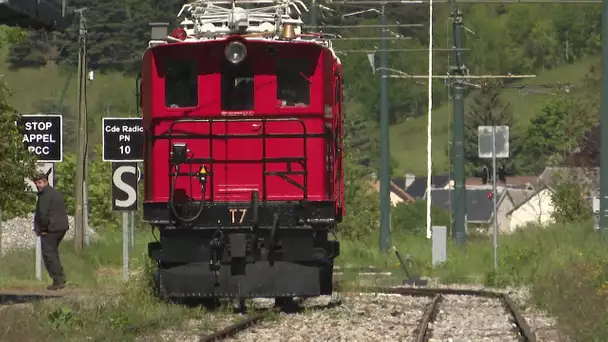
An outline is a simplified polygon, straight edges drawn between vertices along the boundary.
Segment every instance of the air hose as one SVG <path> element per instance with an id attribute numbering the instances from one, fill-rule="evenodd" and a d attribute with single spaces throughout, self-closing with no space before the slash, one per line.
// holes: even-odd
<path id="1" fill-rule="evenodd" d="M 175 189 L 177 180 L 179 173 L 179 165 L 177 165 L 175 174 L 171 185 L 170 192 L 169 206 L 170 206 L 173 213 L 179 221 L 190 223 L 198 219 L 202 213 L 204 208 L 206 190 L 204 182 L 201 182 L 201 192 L 202 196 L 198 206 L 197 211 L 194 216 L 189 218 L 185 218 L 179 215 L 175 209 L 174 196 Z"/>

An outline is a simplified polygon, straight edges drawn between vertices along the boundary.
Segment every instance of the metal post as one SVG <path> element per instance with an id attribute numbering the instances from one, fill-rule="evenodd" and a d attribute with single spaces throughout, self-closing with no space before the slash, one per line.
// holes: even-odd
<path id="1" fill-rule="evenodd" d="M 42 251 L 41 242 L 41 238 L 37 236 L 36 239 L 35 263 L 35 271 L 36 279 L 40 281 L 42 280 L 42 255 L 41 257 Z"/>
<path id="2" fill-rule="evenodd" d="M 498 229 L 497 220 L 497 199 L 496 176 L 496 144 L 495 140 L 496 128 L 495 124 L 493 121 L 492 130 L 492 175 L 493 191 L 492 195 L 493 205 L 493 228 L 493 248 L 494 264 L 494 268 L 496 271 L 498 267 L 497 248 Z"/>
<path id="3" fill-rule="evenodd" d="M 84 96 L 86 84 L 86 33 L 84 20 L 82 10 L 79 10 L 79 19 L 78 58 L 78 77 L 79 81 L 78 98 L 78 116 L 77 153 L 75 195 L 76 203 L 74 239 L 76 251 L 80 251 L 83 247 L 83 211 L 84 193 L 83 188 L 85 176 L 85 145 L 87 140 L 86 131 L 86 120 L 84 108 Z"/>
<path id="4" fill-rule="evenodd" d="M 465 87 L 461 80 L 457 79 L 452 87 L 454 103 L 453 112 L 453 143 L 452 147 L 453 155 L 452 179 L 454 182 L 454 189 L 452 192 L 451 201 L 453 222 L 452 235 L 458 244 L 465 244 L 467 239 L 465 222 L 466 218 L 466 199 L 465 176 L 464 143 L 464 91 Z M 466 69 L 464 61 L 464 48 L 462 30 L 462 12 L 456 8 L 452 14 L 453 34 L 454 46 L 452 71 L 454 75 L 463 76 Z"/>
<path id="5" fill-rule="evenodd" d="M 131 212 L 130 230 L 131 236 L 131 251 L 133 252 L 135 248 L 135 226 L 136 212 Z"/>
<path id="6" fill-rule="evenodd" d="M 601 232 L 608 232 L 608 133 L 605 132 L 608 128 L 608 0 L 604 0 L 603 3 L 601 36 L 602 38 L 602 79 L 601 105 L 600 138 L 600 170 L 604 170 L 600 174 L 600 204 L 599 223 Z"/>
<path id="7" fill-rule="evenodd" d="M 317 0 L 312 0 L 312 2 L 310 12 L 311 22 L 311 26 L 317 26 Z"/>
<path id="8" fill-rule="evenodd" d="M 129 266 L 129 212 L 123 212 L 123 228 L 122 226 L 123 232 L 123 278 L 126 282 L 128 280 Z"/>
<path id="9" fill-rule="evenodd" d="M 381 30 L 381 54 L 380 62 L 381 66 L 380 89 L 380 146 L 381 154 L 380 177 L 380 203 L 381 207 L 380 228 L 380 250 L 383 252 L 388 252 L 390 241 L 390 203 L 389 184 L 390 180 L 389 125 L 388 90 L 388 80 L 386 67 L 388 67 L 387 44 L 387 20 L 385 10 L 385 6 L 382 6 L 381 19 L 381 25 L 383 26 Z"/>
<path id="10" fill-rule="evenodd" d="M 3 230 L 2 217 L 2 208 L 0 204 L 0 258 L 2 258 L 4 253 L 4 251 L 2 243 L 2 234 Z"/>

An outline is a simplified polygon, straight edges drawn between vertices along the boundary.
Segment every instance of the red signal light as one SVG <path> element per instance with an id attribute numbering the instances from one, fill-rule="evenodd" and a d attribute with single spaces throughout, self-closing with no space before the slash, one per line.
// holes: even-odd
<path id="1" fill-rule="evenodd" d="M 490 191 L 487 196 L 489 200 L 492 200 L 493 196 L 493 193 Z"/>
<path id="2" fill-rule="evenodd" d="M 187 34 L 184 28 L 177 28 L 173 30 L 171 36 L 177 39 L 181 40 L 185 40 L 187 36 Z"/>

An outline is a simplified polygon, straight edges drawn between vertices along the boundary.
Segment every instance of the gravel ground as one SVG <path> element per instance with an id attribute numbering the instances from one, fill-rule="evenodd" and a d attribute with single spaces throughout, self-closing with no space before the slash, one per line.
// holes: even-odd
<path id="1" fill-rule="evenodd" d="M 426 305 L 431 299 L 422 297 L 409 297 L 397 295 L 375 294 L 350 294 L 341 296 L 337 294 L 332 297 L 326 296 L 307 300 L 302 307 L 318 307 L 318 310 L 305 310 L 301 313 L 291 314 L 281 313 L 278 320 L 265 322 L 240 333 L 228 341 L 413 341 L 415 336 L 414 331 L 423 315 Z M 324 308 L 329 302 L 334 302 L 339 298 L 343 301 L 341 305 L 329 308 Z"/>
<path id="2" fill-rule="evenodd" d="M 211 333 L 236 322 L 241 318 L 234 315 L 215 314 L 213 315 L 209 315 L 205 320 L 193 319 L 189 320 L 180 326 L 171 329 L 167 329 L 153 334 L 147 334 L 136 338 L 134 342 L 163 342 L 167 341 L 192 342 L 199 342 L 201 337 Z"/>
<path id="3" fill-rule="evenodd" d="M 255 327 L 251 327 L 235 336 L 229 341 L 412 341 L 415 337 L 414 332 L 422 317 L 426 306 L 432 298 L 379 294 L 336 293 L 332 296 L 323 296 L 306 300 L 301 306 L 307 308 L 300 313 L 280 314 L 278 319 L 267 321 Z M 440 311 L 431 325 L 431 341 L 517 341 L 510 315 L 497 299 L 489 299 L 465 296 L 444 296 L 444 300 L 440 306 Z M 507 293 L 519 305 L 527 322 L 535 333 L 539 342 L 569 341 L 557 332 L 555 319 L 526 306 L 529 294 L 525 288 L 494 289 L 468 284 L 457 284 L 443 285 L 431 280 L 430 287 L 442 287 L 472 289 L 483 289 Z M 207 321 L 191 320 L 179 327 L 167 329 L 153 336 L 138 339 L 138 341 L 198 341 L 200 336 L 222 328 L 243 318 L 233 315 L 229 317 L 212 314 Z M 275 302 L 271 299 L 254 299 L 247 302 L 248 308 L 270 308 Z M 341 305 L 327 308 L 327 304 L 341 301 Z"/>
<path id="4" fill-rule="evenodd" d="M 35 248 L 37 239 L 33 231 L 34 214 L 32 213 L 22 217 L 17 217 L 2 223 L 1 229 L 2 237 L 2 252 L 3 254 L 16 249 L 24 249 Z M 68 216 L 70 228 L 66 234 L 65 239 L 73 239 L 74 233 L 74 217 Z M 96 232 L 89 226 L 88 231 L 93 241 L 96 237 Z"/>
<path id="5" fill-rule="evenodd" d="M 519 306 L 522 315 L 530 327 L 532 332 L 536 334 L 537 341 L 542 342 L 566 342 L 571 340 L 568 337 L 559 332 L 557 320 L 546 313 L 535 308 L 530 303 L 531 294 L 527 287 L 519 287 L 493 288 L 480 285 L 470 284 L 442 284 L 436 279 L 429 279 L 429 287 L 444 287 L 458 289 L 486 290 L 505 293 Z"/>
<path id="6" fill-rule="evenodd" d="M 512 316 L 505 309 L 500 300 L 470 296 L 448 295 L 444 295 L 443 300 L 439 303 L 438 312 L 434 322 L 429 325 L 431 331 L 432 341 L 458 340 L 459 341 L 518 341 L 518 336 L 514 330 L 515 326 L 512 322 Z"/>

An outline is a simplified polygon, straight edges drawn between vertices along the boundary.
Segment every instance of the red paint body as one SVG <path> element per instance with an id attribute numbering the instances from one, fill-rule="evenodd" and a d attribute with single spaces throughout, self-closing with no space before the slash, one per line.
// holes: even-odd
<path id="1" fill-rule="evenodd" d="M 193 43 L 172 43 L 155 46 L 147 50 L 143 56 L 142 75 L 142 107 L 145 136 L 144 159 L 145 191 L 144 202 L 169 202 L 171 180 L 169 166 L 169 139 L 158 137 L 167 133 L 172 123 L 179 119 L 246 119 L 246 121 L 179 123 L 174 125 L 174 133 L 227 135 L 225 134 L 256 134 L 260 136 L 243 138 L 227 137 L 198 137 L 172 138 L 172 142 L 187 143 L 192 158 L 214 158 L 214 165 L 205 165 L 210 172 L 205 195 L 207 202 L 250 202 L 252 191 L 257 190 L 262 201 L 291 201 L 304 199 L 304 191 L 277 176 L 264 175 L 262 157 L 265 151 L 266 158 L 307 157 L 308 201 L 334 201 L 338 221 L 344 214 L 344 190 L 342 134 L 342 100 L 341 65 L 330 50 L 314 43 L 302 42 L 277 42 L 237 38 L 247 46 L 246 62 L 254 69 L 254 110 L 246 111 L 223 111 L 221 106 L 222 88 L 222 65 L 225 61 L 224 46 L 237 37 L 231 37 L 226 40 L 204 41 Z M 277 60 L 289 60 L 295 58 L 307 61 L 313 66 L 314 71 L 310 77 L 310 104 L 304 107 L 281 107 L 277 99 Z M 198 105 L 187 108 L 168 108 L 165 104 L 165 80 L 164 65 L 169 58 L 197 62 Z M 176 198 L 185 196 L 194 201 L 201 199 L 201 190 L 196 177 L 178 177 L 176 188 Z M 305 138 L 262 138 L 262 134 L 301 134 L 304 130 L 316 136 Z M 267 161 L 265 171 L 286 171 L 289 163 Z M 197 172 L 202 164 L 195 164 L 190 171 L 187 164 L 181 167 L 180 172 Z M 304 175 L 289 175 L 297 184 L 304 184 Z M 303 171 L 303 166 L 292 162 L 292 171 Z M 293 121 L 261 121 L 265 119 L 293 118 Z M 268 53 L 269 46 L 274 49 L 274 53 Z M 265 177 L 266 189 L 262 189 Z M 238 159 L 242 163 L 232 163 Z"/>

